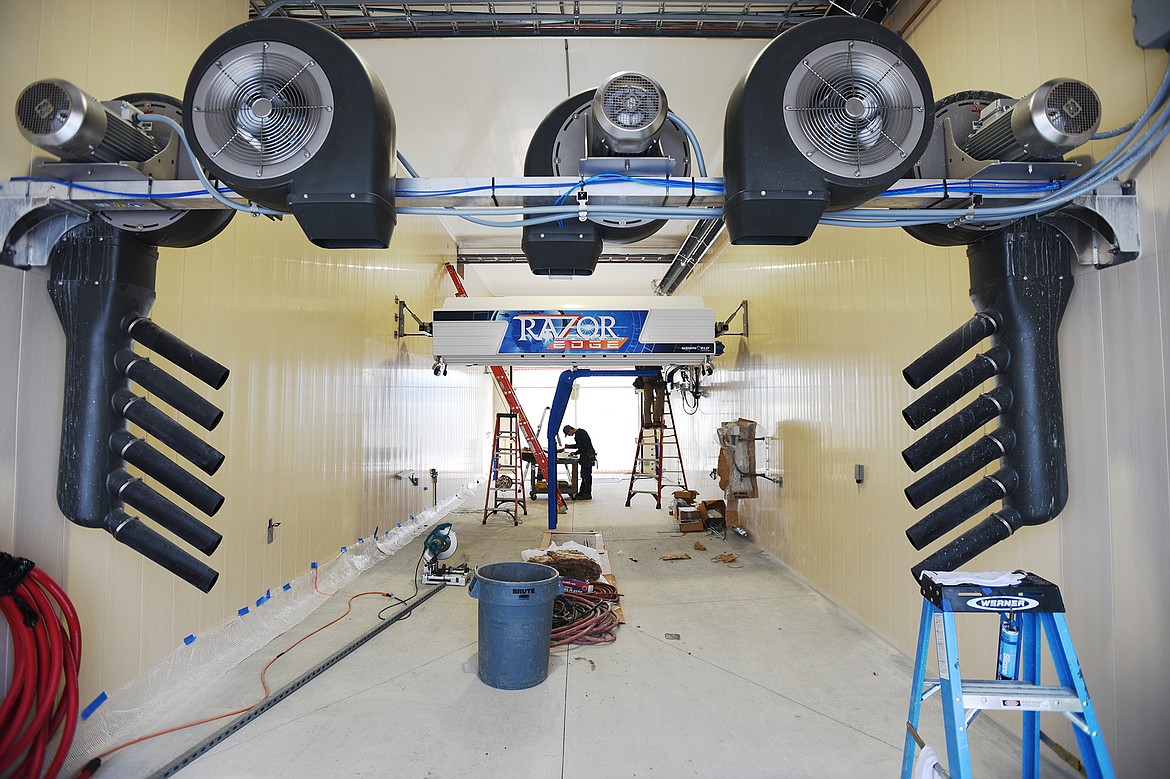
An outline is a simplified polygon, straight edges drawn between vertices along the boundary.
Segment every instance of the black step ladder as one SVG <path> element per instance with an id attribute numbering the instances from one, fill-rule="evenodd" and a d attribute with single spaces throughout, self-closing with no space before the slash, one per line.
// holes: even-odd
<path id="1" fill-rule="evenodd" d="M 668 392 L 663 382 L 659 388 L 643 387 L 640 418 L 640 426 L 625 506 L 630 507 L 633 496 L 637 494 L 653 495 L 656 501 L 656 508 L 661 509 L 663 487 L 674 487 L 680 490 L 688 490 L 682 457 Z M 647 401 L 646 393 L 658 392 Z"/>
<path id="2" fill-rule="evenodd" d="M 1073 724 L 1084 770 L 1090 779 L 1113 779 L 1114 774 L 1104 739 L 1090 699 L 1064 615 L 1065 608 L 1058 587 L 1034 574 L 1021 572 L 1023 578 L 1018 584 L 988 586 L 985 574 L 923 572 L 920 582 L 924 596 L 903 758 L 901 779 L 911 779 L 917 746 L 924 746 L 918 732 L 922 701 L 937 692 L 941 692 L 950 779 L 969 779 L 972 775 L 968 744 L 968 726 L 981 710 L 1009 710 L 1022 712 L 1022 779 L 1036 779 L 1040 774 L 1040 742 L 1055 744 L 1040 729 L 1040 712 L 1061 712 Z M 965 680 L 961 677 L 954 617 L 962 613 L 1000 613 L 1001 622 L 997 680 L 984 681 Z M 1041 631 L 1044 635 L 1061 684 L 1057 686 L 1040 685 Z M 938 659 L 939 679 L 924 678 L 932 631 Z"/>
<path id="3" fill-rule="evenodd" d="M 523 464 L 517 414 L 513 413 L 496 413 L 488 488 L 486 496 L 482 524 L 486 524 L 489 516 L 498 513 L 508 514 L 512 517 L 514 525 L 518 525 L 520 511 L 527 515 L 522 468 Z"/>

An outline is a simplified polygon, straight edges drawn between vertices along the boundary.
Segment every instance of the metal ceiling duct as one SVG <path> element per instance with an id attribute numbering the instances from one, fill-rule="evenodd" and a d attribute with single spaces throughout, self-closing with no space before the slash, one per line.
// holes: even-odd
<path id="1" fill-rule="evenodd" d="M 901 38 L 877 24 L 856 18 L 834 17 L 805 23 L 782 34 L 762 51 L 734 90 L 728 104 L 725 125 L 725 218 L 732 243 L 793 245 L 808 240 L 824 212 L 854 207 L 878 194 L 902 176 L 921 155 L 930 138 L 929 108 L 933 102 L 928 76 L 919 58 Z"/>
<path id="2" fill-rule="evenodd" d="M 280 211 L 291 211 L 311 242 L 326 248 L 386 248 L 396 221 L 394 205 L 395 126 L 391 106 L 379 80 L 352 49 L 336 35 L 308 22 L 274 18 L 254 20 L 232 29 L 213 42 L 198 59 L 189 78 L 184 96 L 186 133 L 196 154 L 212 174 L 255 203 Z"/>

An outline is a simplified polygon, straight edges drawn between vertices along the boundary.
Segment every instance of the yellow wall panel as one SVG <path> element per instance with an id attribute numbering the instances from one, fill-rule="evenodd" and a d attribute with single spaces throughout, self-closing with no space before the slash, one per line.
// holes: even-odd
<path id="1" fill-rule="evenodd" d="M 484 427 L 487 386 L 481 373 L 452 370 L 448 378 L 433 377 L 428 344 L 393 339 L 393 297 L 398 294 L 423 315 L 450 292 L 440 262 L 453 256 L 454 244 L 436 220 L 403 221 L 388 251 L 332 252 L 310 245 L 292 218 L 279 223 L 240 214 L 226 231 L 205 246 L 161 252 L 153 320 L 232 369 L 230 379 L 218 393 L 191 379 L 189 385 L 226 411 L 216 431 L 193 431 L 227 455 L 221 471 L 206 480 L 227 499 L 221 511 L 206 522 L 225 536 L 209 563 L 222 574 L 211 594 L 203 595 L 102 533 L 74 527 L 62 518 L 54 503 L 64 341 L 44 288 L 46 273 L 0 269 L 4 299 L 20 301 L 2 311 L 4 331 L 21 335 L 2 342 L 11 361 L 24 354 L 14 382 L 24 406 L 0 418 L 5 467 L 15 469 L 7 504 L 0 505 L 0 539 L 6 547 L 33 559 L 66 586 L 80 611 L 86 640 L 81 679 L 83 705 L 103 689 L 111 691 L 161 660 L 188 635 L 221 624 L 247 605 L 380 527 L 384 530 L 431 503 L 427 468 L 440 469 L 439 495 L 448 494 L 479 471 L 481 455 L 470 432 Z M 64 76 L 103 100 L 131 91 L 160 91 L 180 98 L 193 61 L 212 39 L 247 16 L 243 0 L 101 2 L 4 3 L 0 15 L 3 96 L 9 100 L 38 76 Z M 0 177 L 25 175 L 32 152 L 11 123 L 0 123 Z M 419 488 L 390 476 L 410 467 L 423 477 Z M 268 517 L 281 523 L 272 545 L 265 542 Z"/>
<path id="2" fill-rule="evenodd" d="M 682 420 L 688 467 L 705 471 L 716 456 L 712 433 L 719 422 L 739 416 L 756 419 L 779 457 L 785 486 L 761 485 L 761 496 L 741 511 L 752 537 L 820 589 L 910 654 L 916 635 L 920 597 L 907 569 L 942 542 L 915 553 L 903 530 L 924 515 L 907 504 L 901 490 L 915 478 L 898 453 L 919 436 L 904 424 L 899 411 L 916 396 L 902 381 L 901 368 L 973 314 L 964 249 L 925 247 L 896 230 L 838 230 L 822 227 L 808 243 L 793 248 L 732 247 L 720 243 L 679 293 L 700 295 L 720 313 L 748 297 L 752 310 L 750 339 L 729 338 L 699 415 Z M 1170 374 L 1163 346 L 1170 331 L 1170 288 L 1161 263 L 1168 246 L 1170 153 L 1162 150 L 1139 170 L 1143 256 L 1132 265 L 1101 271 L 1079 268 L 1060 343 L 1069 456 L 1070 500 L 1062 516 L 1048 525 L 1026 529 L 978 558 L 970 567 L 997 571 L 1026 567 L 1060 583 L 1070 606 L 1069 620 L 1120 775 L 1152 775 L 1159 772 L 1170 684 L 1154 649 L 1170 642 L 1170 618 L 1139 605 L 1170 587 L 1165 560 L 1170 557 L 1170 498 L 1166 400 Z M 1134 48 L 1129 3 L 1124 0 L 1002 0 L 937 4 L 909 39 L 931 73 L 936 98 L 962 90 L 985 89 L 1020 96 L 1052 77 L 1085 78 L 1102 96 L 1106 128 L 1123 124 L 1141 113 L 1166 71 L 1167 55 Z M 961 635 L 966 671 L 989 672 L 995 641 L 992 629 Z M 859 487 L 853 483 L 853 463 L 866 464 L 866 481 Z M 1116 141 L 1103 141 L 1086 148 L 1099 159 Z M 1068 743 L 1070 731 L 1056 720 L 1050 726 Z"/>

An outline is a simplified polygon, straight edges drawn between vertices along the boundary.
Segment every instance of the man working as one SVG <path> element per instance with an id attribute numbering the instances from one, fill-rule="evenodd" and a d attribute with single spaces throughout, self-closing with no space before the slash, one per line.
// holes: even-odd
<path id="1" fill-rule="evenodd" d="M 566 447 L 576 449 L 579 456 L 580 481 L 575 500 L 591 500 L 592 476 L 592 471 L 596 458 L 596 453 L 588 433 L 584 430 L 570 425 L 565 425 L 562 431 L 564 435 L 574 437 L 576 443 L 566 444 Z"/>

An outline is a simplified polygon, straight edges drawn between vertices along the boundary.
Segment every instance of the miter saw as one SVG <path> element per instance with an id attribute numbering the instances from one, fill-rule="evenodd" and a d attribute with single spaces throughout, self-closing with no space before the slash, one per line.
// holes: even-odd
<path id="1" fill-rule="evenodd" d="M 457 539 L 450 523 L 443 523 L 433 529 L 424 542 L 422 584 L 429 585 L 444 583 L 455 586 L 465 586 L 470 570 L 467 564 L 456 566 L 439 565 L 439 561 L 448 559 L 453 556 L 457 548 Z"/>

